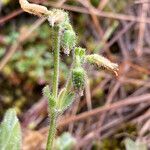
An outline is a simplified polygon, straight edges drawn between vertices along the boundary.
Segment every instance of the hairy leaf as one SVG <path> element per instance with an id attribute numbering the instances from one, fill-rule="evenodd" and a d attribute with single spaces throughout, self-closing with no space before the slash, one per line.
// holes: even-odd
<path id="1" fill-rule="evenodd" d="M 54 108 L 56 104 L 55 98 L 54 97 L 50 91 L 50 89 L 48 85 L 44 87 L 43 90 L 43 94 L 48 100 L 50 108 Z"/>
<path id="2" fill-rule="evenodd" d="M 58 106 L 61 108 L 58 108 L 62 111 L 64 111 L 73 103 L 74 99 L 74 93 L 70 93 L 72 92 L 68 93 L 69 94 L 65 95 L 63 99 L 60 99 L 59 103 L 62 104 Z"/>
<path id="3" fill-rule="evenodd" d="M 14 109 L 9 109 L 6 113 L 2 123 L 1 122 L 0 129 L 0 149 L 3 150 L 20 150 L 21 146 L 21 131 L 19 122 L 17 116 L 16 118 L 16 113 Z"/>

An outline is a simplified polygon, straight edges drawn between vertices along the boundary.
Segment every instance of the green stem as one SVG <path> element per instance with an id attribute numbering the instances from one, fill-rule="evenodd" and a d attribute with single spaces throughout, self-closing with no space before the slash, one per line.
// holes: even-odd
<path id="1" fill-rule="evenodd" d="M 54 57 L 54 68 L 53 83 L 52 92 L 55 99 L 56 101 L 58 96 L 58 92 L 59 76 L 59 65 L 60 57 L 59 59 L 60 47 L 60 40 L 61 32 L 59 28 L 60 27 L 54 27 L 53 30 L 54 30 L 53 37 L 54 41 L 53 42 L 54 49 L 53 47 Z M 56 126 L 57 116 L 57 112 L 55 110 L 51 110 L 51 108 L 49 108 L 50 118 L 50 124 L 48 136 L 47 145 L 46 150 L 53 150 L 54 141 L 56 132 Z"/>
<path id="2" fill-rule="evenodd" d="M 51 117 L 49 131 L 48 139 L 47 144 L 46 150 L 53 150 L 53 145 L 56 132 L 56 123 L 57 117 L 55 112 L 53 112 L 52 114 L 51 112 Z"/>
<path id="3" fill-rule="evenodd" d="M 59 80 L 58 82 L 59 78 L 59 62 L 60 58 L 59 60 L 60 46 L 60 33 L 61 35 L 59 28 L 60 27 L 54 27 L 54 34 L 53 36 L 54 40 L 53 42 L 54 48 L 53 52 L 54 50 L 54 68 L 53 83 L 53 95 L 56 99 L 57 98 L 58 92 L 58 86 Z"/>

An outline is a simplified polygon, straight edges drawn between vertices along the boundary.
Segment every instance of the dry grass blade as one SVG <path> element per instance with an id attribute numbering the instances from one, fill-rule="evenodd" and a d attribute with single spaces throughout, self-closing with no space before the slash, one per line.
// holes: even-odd
<path id="1" fill-rule="evenodd" d="M 85 95 L 87 104 L 88 110 L 92 110 L 92 106 L 91 97 L 90 85 L 88 77 L 86 77 L 85 90 Z"/>
<path id="2" fill-rule="evenodd" d="M 150 130 L 150 120 L 147 120 L 147 121 L 143 126 L 140 131 L 139 135 L 142 136 L 144 136 L 144 134 L 149 132 Z"/>

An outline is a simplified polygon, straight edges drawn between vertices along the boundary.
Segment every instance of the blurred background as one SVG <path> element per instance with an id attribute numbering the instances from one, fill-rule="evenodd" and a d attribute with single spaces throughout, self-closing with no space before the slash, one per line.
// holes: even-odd
<path id="1" fill-rule="evenodd" d="M 72 149 L 95 150 L 123 150 L 130 147 L 130 150 L 138 148 L 144 150 L 150 148 L 150 55 L 150 0 L 55 0 L 30 0 L 30 2 L 41 4 L 50 8 L 61 8 L 69 12 L 70 18 L 78 37 L 79 46 L 87 48 L 87 54 L 95 53 L 103 55 L 112 61 L 119 64 L 119 68 L 118 77 L 110 74 L 102 70 L 95 70 L 87 66 L 89 79 L 84 92 L 84 96 L 76 100 L 72 106 L 59 119 L 58 124 L 57 145 L 61 145 L 61 149 Z M 23 150 L 43 150 L 45 146 L 49 123 L 47 111 L 47 101 L 42 95 L 42 88 L 47 84 L 51 84 L 53 67 L 52 44 L 51 30 L 48 23 L 37 17 L 26 13 L 21 10 L 18 0 L 0 0 L 0 119 L 1 121 L 5 112 L 8 108 L 15 107 L 22 126 L 23 136 Z M 61 65 L 60 88 L 64 85 L 70 65 L 72 61 L 72 57 L 61 54 Z"/>

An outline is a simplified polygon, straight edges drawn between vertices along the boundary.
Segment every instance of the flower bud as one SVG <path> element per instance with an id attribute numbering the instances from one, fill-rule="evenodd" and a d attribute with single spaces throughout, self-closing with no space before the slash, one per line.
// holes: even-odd
<path id="1" fill-rule="evenodd" d="M 53 27 L 54 25 L 57 26 L 61 26 L 61 24 L 63 24 L 65 22 L 69 22 L 68 12 L 67 14 L 65 11 L 57 9 L 51 9 L 53 10 L 49 11 L 48 18 L 48 20 L 51 26 Z"/>
<path id="2" fill-rule="evenodd" d="M 106 58 L 97 54 L 93 54 L 91 55 L 87 55 L 85 59 L 87 59 L 85 60 L 91 64 L 95 65 L 100 68 L 105 69 L 109 71 L 114 72 L 116 76 L 118 76 L 118 72 L 117 74 L 118 68 L 118 64 L 114 63 L 113 63 Z"/>
<path id="3" fill-rule="evenodd" d="M 83 58 L 85 55 L 85 49 L 80 47 L 76 47 L 75 50 L 75 56 L 80 56 L 78 57 Z"/>
<path id="4" fill-rule="evenodd" d="M 64 50 L 64 53 L 68 55 L 69 55 L 71 50 L 75 47 L 76 43 L 76 35 L 74 31 L 72 30 L 65 30 L 62 36 L 62 46 Z"/>
<path id="5" fill-rule="evenodd" d="M 84 89 L 85 81 L 85 72 L 83 68 L 81 67 L 77 67 L 73 69 L 72 72 L 72 77 L 73 85 L 75 90 L 82 91 Z"/>

